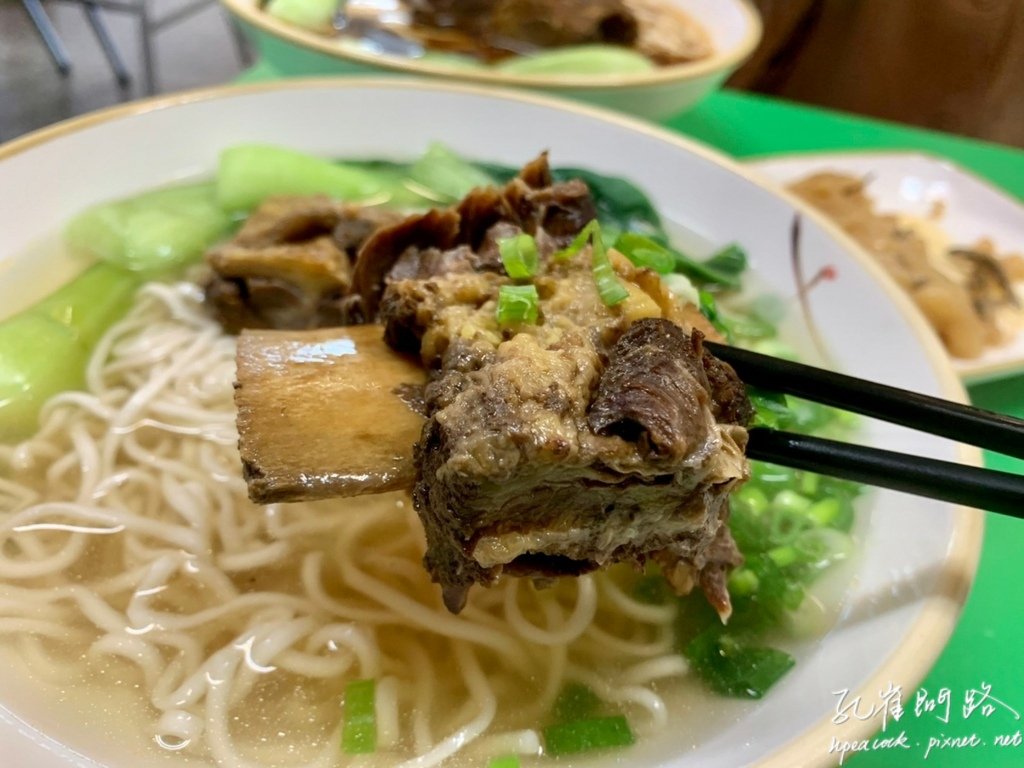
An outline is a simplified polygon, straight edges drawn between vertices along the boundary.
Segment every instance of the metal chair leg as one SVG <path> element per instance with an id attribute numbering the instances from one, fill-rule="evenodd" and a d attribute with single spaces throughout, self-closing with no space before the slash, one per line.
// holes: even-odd
<path id="1" fill-rule="evenodd" d="M 140 40 L 144 72 L 144 82 L 146 95 L 154 95 L 156 91 L 156 85 L 152 22 L 148 10 L 147 3 L 143 0 L 138 11 L 140 30 Z"/>
<path id="2" fill-rule="evenodd" d="M 131 82 L 131 77 L 101 15 L 99 7 L 93 2 L 85 1 L 84 8 L 89 23 L 121 87 L 127 87 Z"/>
<path id="3" fill-rule="evenodd" d="M 239 59 L 244 66 L 248 67 L 252 65 L 254 61 L 254 57 L 249 42 L 241 28 L 237 20 L 227 17 L 226 20 L 233 37 Z"/>
<path id="4" fill-rule="evenodd" d="M 22 0 L 23 5 L 28 13 L 48 50 L 49 54 L 61 76 L 66 76 L 71 72 L 72 64 L 61 39 L 41 4 L 40 0 Z"/>

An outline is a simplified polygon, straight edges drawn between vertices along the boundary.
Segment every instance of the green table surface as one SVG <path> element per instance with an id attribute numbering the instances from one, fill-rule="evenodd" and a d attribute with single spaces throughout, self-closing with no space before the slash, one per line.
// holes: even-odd
<path id="1" fill-rule="evenodd" d="M 1024 664 L 1017 654 L 1024 650 L 1024 604 L 1014 584 L 1024 575 L 1021 564 L 1024 553 L 1024 522 L 988 514 L 982 556 L 972 592 L 951 641 L 919 689 L 934 699 L 947 689 L 951 708 L 948 724 L 940 721 L 933 712 L 914 712 L 915 694 L 903 691 L 904 716 L 886 732 L 890 735 L 905 730 L 910 750 L 869 750 L 846 762 L 860 768 L 895 768 L 922 765 L 950 768 L 1007 768 L 1024 766 L 1024 746 L 999 746 L 993 743 L 997 735 L 1024 731 Z M 775 99 L 724 90 L 709 97 L 691 111 L 665 122 L 667 127 L 740 158 L 792 152 L 829 151 L 866 148 L 926 151 L 952 160 L 999 185 L 1019 199 L 1024 198 L 1024 151 L 954 136 L 797 105 Z M 293 49 L 260 40 L 265 58 L 240 78 L 252 82 L 288 76 L 330 73 L 330 65 Z M 989 409 L 1024 417 L 1024 375 L 970 387 L 972 402 Z M 1020 713 L 1021 721 L 1000 706 L 988 716 L 980 709 L 964 718 L 963 701 L 970 690 L 979 691 L 990 684 L 991 694 Z M 983 743 L 958 749 L 933 747 L 925 763 L 924 754 L 931 738 L 968 737 L 974 733 Z M 987 466 L 1024 473 L 1024 461 L 986 453 Z"/>

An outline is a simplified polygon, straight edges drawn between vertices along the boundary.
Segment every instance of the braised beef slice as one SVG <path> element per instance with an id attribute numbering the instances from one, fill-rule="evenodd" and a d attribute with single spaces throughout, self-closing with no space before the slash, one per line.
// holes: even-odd
<path id="1" fill-rule="evenodd" d="M 486 24 L 486 34 L 496 41 L 506 40 L 523 42 L 543 48 L 594 43 L 608 43 L 629 46 L 636 42 L 638 31 L 637 21 L 623 0 L 515 0 L 498 0 L 492 15 Z"/>
<path id="2" fill-rule="evenodd" d="M 207 255 L 207 261 L 214 273 L 206 286 L 206 302 L 215 312 L 224 328 L 233 334 L 246 327 L 260 328 L 299 329 L 314 328 L 322 324 L 319 312 L 322 303 L 335 300 L 346 293 L 351 282 L 351 268 L 348 256 L 337 248 L 329 236 L 322 236 L 305 243 L 290 243 L 249 247 L 230 242 L 211 250 Z"/>
<path id="3" fill-rule="evenodd" d="M 488 232 L 500 222 L 507 222 L 511 215 L 506 203 L 503 189 L 495 187 L 481 187 L 473 190 L 458 204 L 457 211 L 460 220 L 459 233 L 459 242 L 468 246 L 475 250 L 479 249 Z"/>
<path id="4" fill-rule="evenodd" d="M 425 394 L 429 418 L 415 453 L 419 474 L 413 497 L 427 533 L 426 567 L 441 585 L 447 607 L 458 612 L 472 583 L 490 584 L 501 573 L 542 578 L 583 573 L 623 559 L 641 564 L 652 557 L 676 573 L 675 585 L 707 587 L 724 616 L 729 602 L 720 594 L 721 578 L 735 564 L 731 558 L 709 558 L 716 540 L 724 552 L 732 541 L 725 524 L 728 494 L 747 473 L 742 453 L 746 433 L 741 427 L 717 424 L 711 413 L 711 392 L 703 369 L 701 339 L 663 319 L 638 320 L 614 346 L 604 368 L 601 354 L 585 330 L 561 335 L 560 341 L 546 345 L 539 337 L 520 334 L 490 354 L 463 347 L 460 371 L 445 363 Z M 598 394 L 588 410 L 592 391 Z"/>
<path id="5" fill-rule="evenodd" d="M 270 198 L 257 208 L 232 240 L 211 250 L 206 256 L 213 273 L 205 288 L 206 302 L 227 332 L 236 333 L 245 328 L 307 329 L 360 322 L 367 319 L 359 301 L 351 292 L 353 276 L 352 259 L 367 237 L 379 227 L 395 223 L 401 216 L 391 212 L 342 204 L 322 196 Z"/>
<path id="6" fill-rule="evenodd" d="M 439 210 L 433 209 L 424 214 L 411 216 L 391 226 L 378 229 L 363 245 L 358 254 L 353 277 L 354 291 L 361 296 L 367 316 L 372 317 L 376 315 L 387 275 L 403 257 L 409 249 L 435 248 L 445 250 L 454 247 L 459 233 L 460 219 L 457 211 L 451 209 Z"/>
<path id="7" fill-rule="evenodd" d="M 750 423 L 754 415 L 754 407 L 747 396 L 746 388 L 731 366 L 715 357 L 706 349 L 702 349 L 701 360 L 712 398 L 712 412 L 718 422 L 746 426 Z"/>
<path id="8" fill-rule="evenodd" d="M 515 51 L 530 47 L 550 47 L 591 43 L 607 43 L 631 45 L 636 41 L 638 33 L 637 21 L 623 0 L 464 0 L 410 0 L 416 22 L 435 27 L 453 27 L 468 34 L 482 35 L 486 43 L 492 47 Z"/>
<path id="9" fill-rule="evenodd" d="M 696 330 L 689 334 L 664 319 L 637 322 L 621 338 L 612 352 L 608 368 L 603 376 L 589 415 L 589 424 L 596 433 L 606 435 L 614 434 L 641 446 L 644 454 L 684 456 L 706 436 L 700 430 L 706 426 L 699 417 L 711 398 L 701 363 L 701 336 Z M 695 372 L 699 372 L 696 379 L 702 386 L 692 387 Z"/>
<path id="10" fill-rule="evenodd" d="M 708 405 L 719 422 L 746 425 L 753 412 L 744 387 L 731 367 L 711 355 L 703 346 L 703 334 L 694 328 L 689 334 L 667 320 L 645 320 L 635 324 L 621 338 L 613 351 L 589 415 L 589 425 L 598 434 L 615 434 L 637 443 L 652 455 L 683 455 L 705 436 L 691 431 L 700 424 L 699 411 Z M 702 386 L 696 389 L 687 387 L 689 376 L 698 381 Z"/>
<path id="11" fill-rule="evenodd" d="M 258 248 L 309 241 L 331 233 L 343 213 L 343 207 L 329 198 L 320 196 L 306 197 L 288 197 L 270 197 L 250 214 L 232 241 L 235 245 L 250 248 Z"/>

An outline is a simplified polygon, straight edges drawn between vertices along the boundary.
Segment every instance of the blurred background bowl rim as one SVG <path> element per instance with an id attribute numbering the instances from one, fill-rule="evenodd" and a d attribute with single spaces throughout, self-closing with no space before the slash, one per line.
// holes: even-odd
<path id="1" fill-rule="evenodd" d="M 720 72 L 730 72 L 752 55 L 763 37 L 763 23 L 759 13 L 750 0 L 718 0 L 730 3 L 742 13 L 745 29 L 742 39 L 735 45 L 723 51 L 716 49 L 709 57 L 691 62 L 657 67 L 650 71 L 626 74 L 580 75 L 527 75 L 473 68 L 467 69 L 343 48 L 325 35 L 284 22 L 257 8 L 254 0 L 219 0 L 238 19 L 292 45 L 338 59 L 409 75 L 456 79 L 464 82 L 536 89 L 560 89 L 589 90 L 641 88 L 680 83 L 698 79 Z"/>

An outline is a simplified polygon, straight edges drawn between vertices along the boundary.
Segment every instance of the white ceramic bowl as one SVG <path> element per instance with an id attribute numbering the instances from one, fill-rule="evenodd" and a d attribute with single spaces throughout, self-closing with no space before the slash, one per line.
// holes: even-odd
<path id="1" fill-rule="evenodd" d="M 606 112 L 534 96 L 433 83 L 359 80 L 301 81 L 191 93 L 119 107 L 38 132 L 0 148 L 0 283 L 10 280 L 11 257 L 52 235 L 70 216 L 90 203 L 131 194 L 174 180 L 211 174 L 221 149 L 242 142 L 272 142 L 323 155 L 410 158 L 439 137 L 469 157 L 517 165 L 547 147 L 555 164 L 576 165 L 632 179 L 647 191 L 665 217 L 713 243 L 740 242 L 768 287 L 784 295 L 793 295 L 787 242 L 794 213 L 803 215 L 803 244 L 808 274 L 831 264 L 839 278 L 811 292 L 811 308 L 837 367 L 865 377 L 935 395 L 963 400 L 962 390 L 938 344 L 906 300 L 838 230 L 725 157 L 675 135 Z M 982 513 L 894 493 L 874 493 L 863 527 L 863 555 L 857 563 L 841 619 L 763 701 L 732 707 L 730 718 L 716 731 L 683 737 L 677 729 L 629 753 L 632 768 L 808 767 L 835 764 L 829 739 L 865 738 L 882 724 L 879 718 L 833 726 L 838 690 L 848 689 L 870 703 L 891 683 L 909 695 L 936 659 L 952 630 L 973 576 L 981 543 Z M 30 686 L 17 686 L 12 672 L 0 672 L 0 761 L 6 766 L 52 768 L 99 763 L 114 768 L 145 766 L 114 737 L 80 724 Z M 863 441 L 951 461 L 966 458 L 956 446 L 897 428 L 867 422 Z"/>
<path id="2" fill-rule="evenodd" d="M 778 156 L 751 161 L 751 165 L 778 183 L 789 184 L 814 173 L 830 170 L 870 179 L 869 193 L 881 211 L 901 214 L 923 219 L 933 219 L 936 206 L 941 206 L 942 213 L 934 222 L 954 243 L 975 243 L 982 239 L 990 239 L 1001 253 L 1024 253 L 1024 204 L 1002 189 L 945 159 L 916 152 L 896 152 L 856 151 L 841 153 L 808 153 Z M 982 355 L 973 359 L 953 358 L 953 367 L 966 382 L 973 383 L 994 380 L 1024 372 L 1024 327 L 1013 338 L 1000 346 L 987 348 Z M 1024 283 L 1018 283 L 1018 293 L 1024 302 Z"/>
<path id="3" fill-rule="evenodd" d="M 223 4 L 258 38 L 270 38 L 279 45 L 262 45 L 265 55 L 288 74 L 402 74 L 434 77 L 492 86 L 524 88 L 572 98 L 616 109 L 631 115 L 657 120 L 676 114 L 692 106 L 722 83 L 754 50 L 762 38 L 761 18 L 748 0 L 665 0 L 680 7 L 708 31 L 714 50 L 713 56 L 696 62 L 664 67 L 641 74 L 606 76 L 554 76 L 514 75 L 483 70 L 464 70 L 438 64 L 360 51 L 340 44 L 337 39 L 284 23 L 260 9 L 258 0 L 222 0 Z M 281 42 L 303 50 L 289 53 L 281 49 Z"/>

